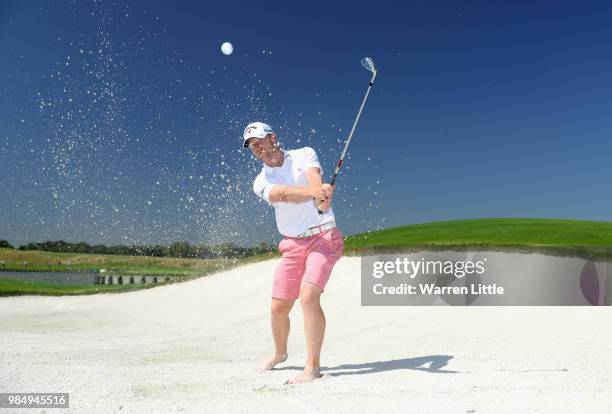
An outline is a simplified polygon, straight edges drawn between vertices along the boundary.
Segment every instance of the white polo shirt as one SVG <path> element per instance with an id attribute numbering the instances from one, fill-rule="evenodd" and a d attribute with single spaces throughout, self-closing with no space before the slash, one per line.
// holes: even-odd
<path id="1" fill-rule="evenodd" d="M 281 167 L 271 167 L 264 164 L 263 168 L 254 181 L 253 188 L 255 194 L 274 207 L 278 230 L 284 236 L 294 237 L 310 228 L 334 221 L 334 215 L 331 208 L 323 214 L 319 214 L 313 200 L 309 200 L 300 203 L 280 202 L 270 203 L 269 194 L 274 185 L 302 186 L 307 187 L 306 170 L 312 167 L 319 168 L 322 176 L 323 172 L 315 151 L 310 146 L 295 150 L 284 151 L 284 161 Z"/>

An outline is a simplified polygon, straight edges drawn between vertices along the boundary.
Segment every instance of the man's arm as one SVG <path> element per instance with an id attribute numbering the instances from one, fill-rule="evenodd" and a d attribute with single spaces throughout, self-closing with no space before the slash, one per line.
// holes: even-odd
<path id="1" fill-rule="evenodd" d="M 306 175 L 308 186 L 296 186 L 274 185 L 270 191 L 269 198 L 271 203 L 278 202 L 282 202 L 299 203 L 310 200 L 313 198 L 322 199 L 330 197 L 333 190 L 331 186 L 322 184 L 320 169 L 315 167 L 311 167 L 306 170 Z"/>
<path id="2" fill-rule="evenodd" d="M 309 187 L 297 186 L 274 185 L 270 191 L 269 198 L 271 203 L 280 202 L 300 203 L 313 198 L 313 189 Z"/>

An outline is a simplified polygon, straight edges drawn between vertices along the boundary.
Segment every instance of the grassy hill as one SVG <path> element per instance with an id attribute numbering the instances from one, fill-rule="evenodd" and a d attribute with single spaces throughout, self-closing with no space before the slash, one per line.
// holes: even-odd
<path id="1" fill-rule="evenodd" d="M 435 222 L 405 226 L 351 236 L 347 238 L 345 245 L 346 253 L 363 253 L 367 252 L 430 249 L 434 250 L 451 249 L 496 250 L 538 252 L 559 255 L 568 255 L 591 259 L 612 259 L 612 222 L 603 222 L 549 219 L 494 218 Z"/>
<path id="2" fill-rule="evenodd" d="M 495 218 L 437 222 L 411 225 L 349 236 L 345 243 L 345 253 L 354 255 L 381 252 L 432 250 L 486 250 L 536 252 L 548 254 L 579 257 L 590 260 L 612 260 L 612 222 L 542 219 Z M 103 268 L 110 274 L 121 274 L 174 275 L 186 280 L 255 261 L 276 257 L 274 253 L 241 259 L 185 259 L 58 253 L 27 251 L 0 248 L 0 270 L 57 271 L 98 271 Z M 47 283 L 0 279 L 0 295 L 33 294 L 58 295 L 109 292 L 147 288 L 153 285 L 128 285 L 60 286 Z"/>

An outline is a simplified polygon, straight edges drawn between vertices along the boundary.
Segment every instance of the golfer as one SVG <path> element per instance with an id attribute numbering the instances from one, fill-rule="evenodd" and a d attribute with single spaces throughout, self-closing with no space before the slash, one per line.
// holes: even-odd
<path id="1" fill-rule="evenodd" d="M 263 168 L 254 181 L 253 189 L 256 194 L 275 209 L 277 227 L 283 238 L 279 244 L 279 250 L 282 256 L 274 274 L 271 307 L 271 324 L 276 353 L 262 366 L 263 370 L 269 370 L 287 359 L 287 343 L 290 326 L 289 313 L 298 297 L 303 311 L 307 353 L 307 358 L 303 372 L 286 383 L 300 383 L 320 378 L 320 355 L 323 342 L 326 321 L 320 302 L 320 297 L 328 281 L 334 265 L 342 254 L 344 246 L 342 232 L 336 227 L 331 206 L 334 189 L 331 185 L 322 183 L 322 169 L 314 149 L 307 147 L 287 151 L 282 149 L 272 128 L 263 122 L 255 122 L 248 125 L 243 133 L 244 147 L 250 148 L 254 156 L 263 162 Z"/>

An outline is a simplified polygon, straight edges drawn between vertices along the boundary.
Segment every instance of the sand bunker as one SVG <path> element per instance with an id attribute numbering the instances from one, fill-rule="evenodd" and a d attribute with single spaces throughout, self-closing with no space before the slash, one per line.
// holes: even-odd
<path id="1" fill-rule="evenodd" d="M 260 375 L 256 368 L 273 350 L 268 318 L 271 277 L 276 260 L 253 264 L 189 282 L 135 292 L 75 297 L 16 297 L 0 299 L 0 391 L 5 392 L 70 392 L 70 412 L 106 413 L 113 412 L 337 412 L 466 412 L 606 412 L 612 405 L 609 374 L 612 370 L 610 354 L 612 308 L 606 307 L 360 307 L 360 258 L 349 258 L 339 260 L 323 298 L 328 327 L 322 358 L 323 371 L 330 376 L 308 384 L 287 386 L 282 383 L 302 370 L 305 352 L 301 310 L 298 305 L 293 309 L 288 361 L 275 370 Z"/>

